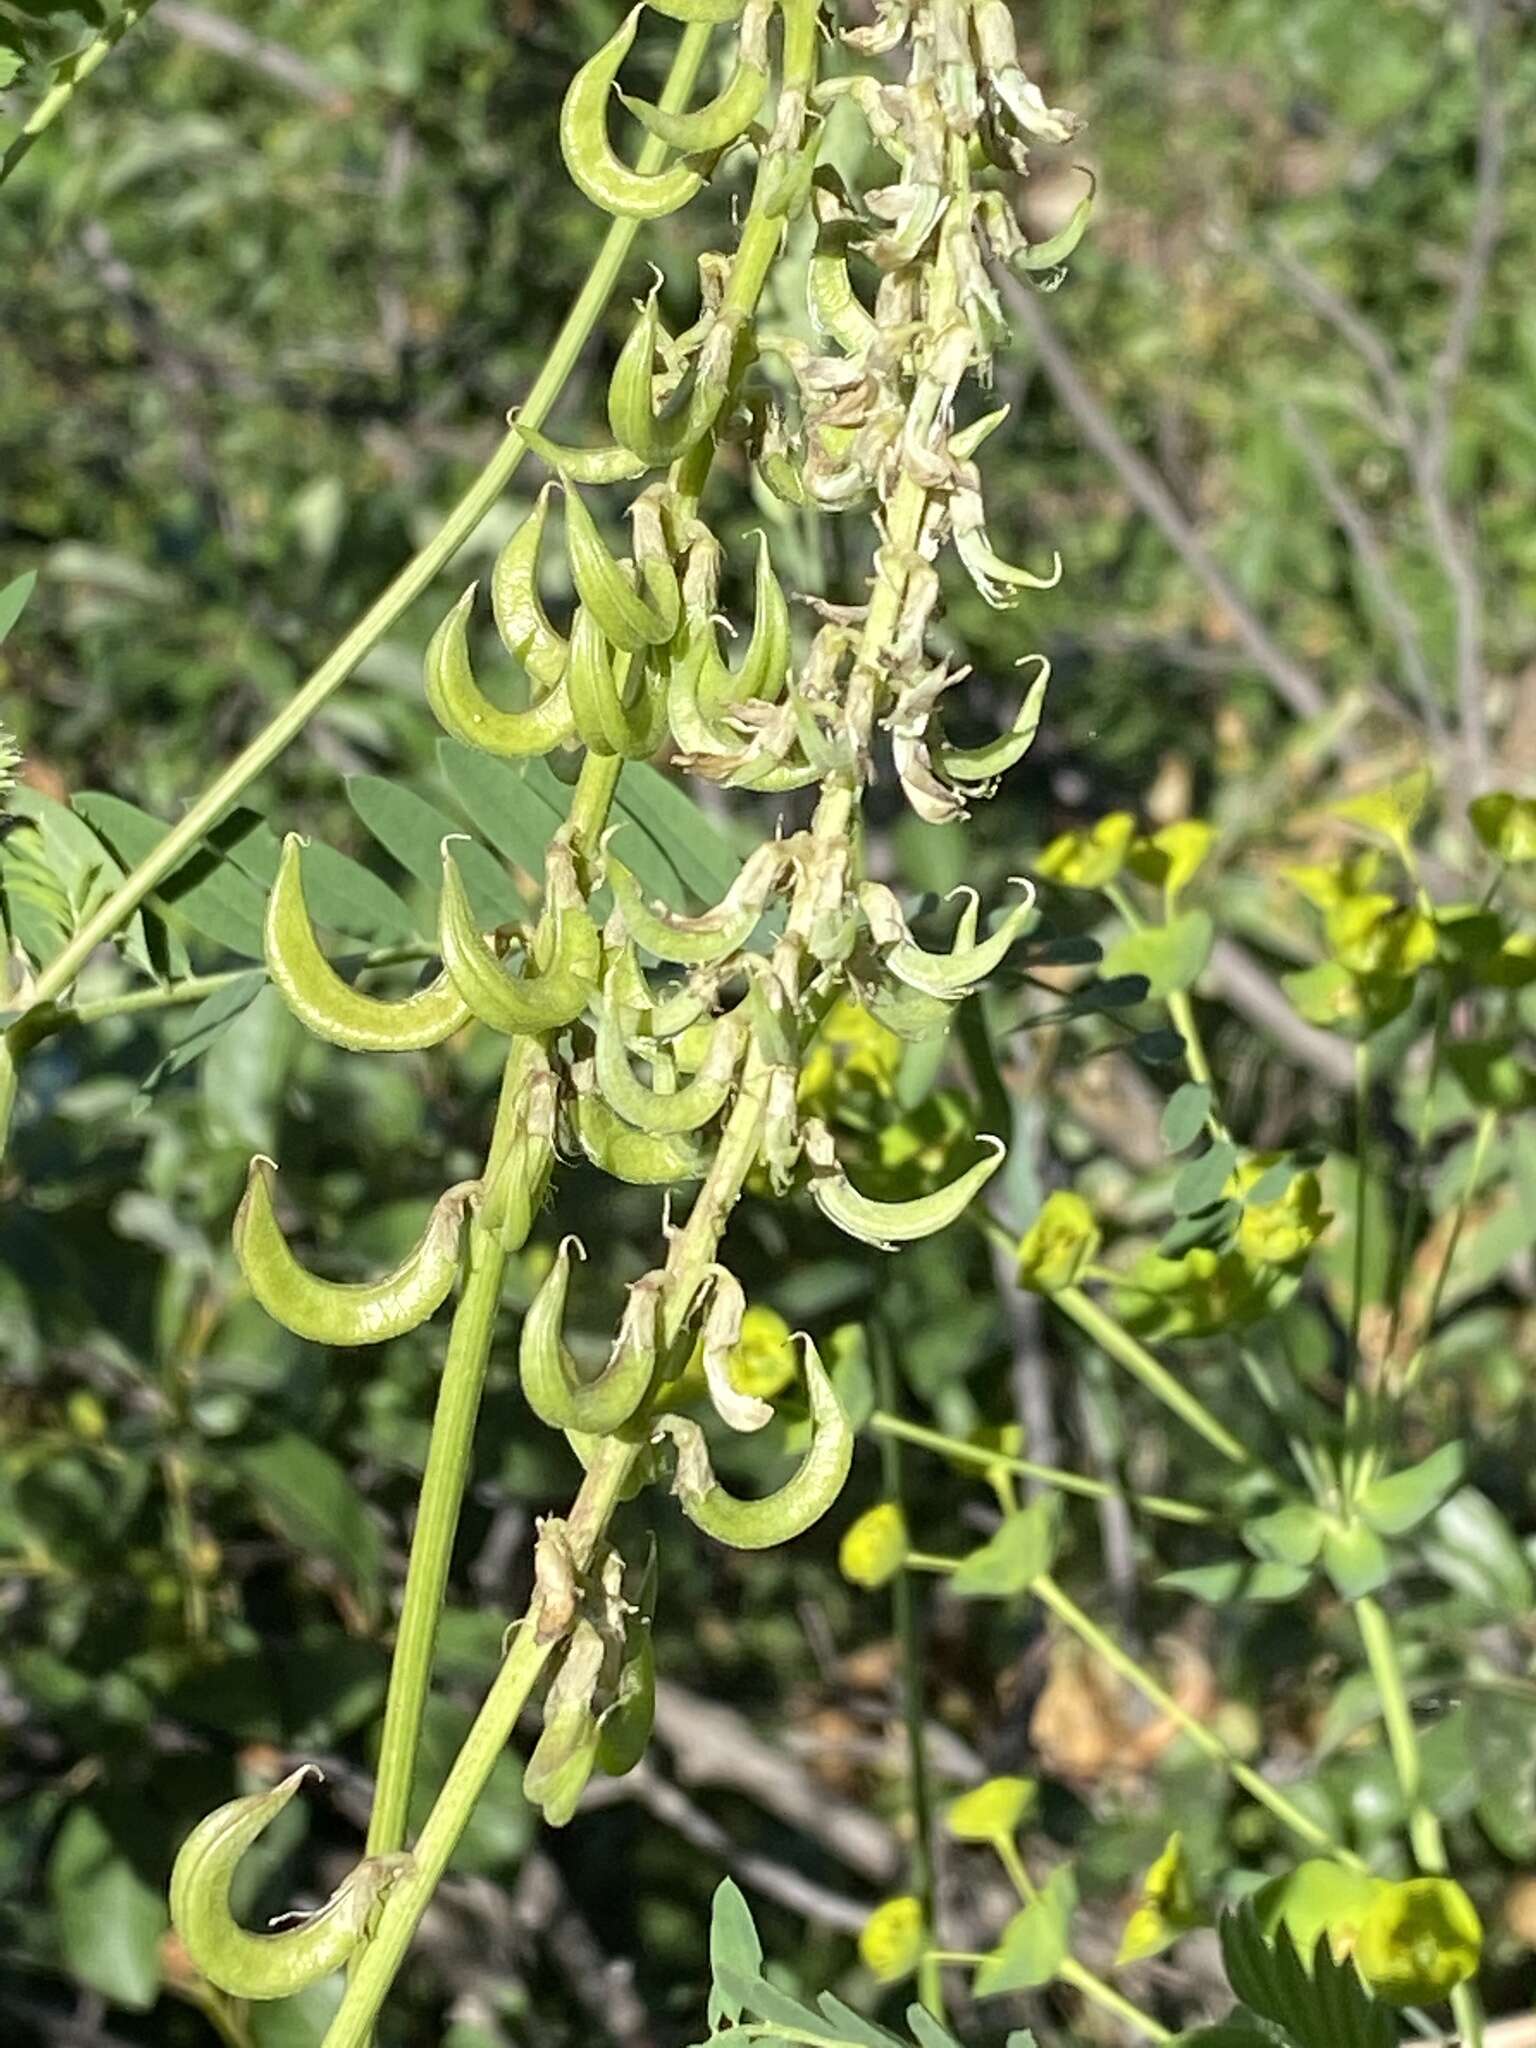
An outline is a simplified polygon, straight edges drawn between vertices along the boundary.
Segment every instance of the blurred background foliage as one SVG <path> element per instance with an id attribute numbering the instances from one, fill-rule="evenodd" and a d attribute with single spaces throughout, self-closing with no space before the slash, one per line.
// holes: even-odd
<path id="1" fill-rule="evenodd" d="M 1218 835 L 1198 893 L 1218 928 L 1199 1008 L 1230 1122 L 1260 1149 L 1317 1148 L 1335 1221 L 1300 1295 L 1265 1331 L 1324 1404 L 1337 1406 L 1357 1162 L 1347 1041 L 1298 1021 L 1276 978 L 1322 956 L 1286 867 L 1330 861 L 1350 844 L 1328 805 L 1428 759 L 1440 780 L 1424 861 L 1441 902 L 1482 884 L 1459 804 L 1469 658 L 1499 785 L 1536 776 L 1535 18 L 1526 0 L 1495 8 L 1481 76 L 1466 13 L 1446 0 L 1055 0 L 1018 11 L 1048 93 L 1090 124 L 1024 200 L 1041 234 L 1098 178 L 1095 226 L 1059 292 L 1032 300 L 998 371 L 1011 419 L 986 449 L 994 529 L 1015 557 L 1064 552 L 1062 587 L 1001 615 L 957 585 L 946 628 L 975 667 L 978 720 L 1011 714 L 1019 655 L 1045 651 L 1055 672 L 1034 752 L 971 826 L 922 827 L 883 784 L 871 860 L 927 890 L 1002 882 L 1060 832 L 1127 810 L 1148 830 L 1200 815 Z M 608 0 L 286 0 L 215 8 L 162 0 L 54 123 L 0 196 L 0 582 L 35 569 L 37 591 L 0 652 L 3 714 L 27 753 L 22 819 L 45 817 L 54 873 L 90 861 L 54 804 L 105 791 L 168 820 L 297 687 L 486 460 L 586 270 L 603 225 L 565 182 L 552 117 L 570 72 L 612 26 Z M 397 1256 L 440 1187 L 474 1171 L 496 1075 L 492 1052 L 351 1061 L 306 1041 L 252 976 L 212 1008 L 147 1012 L 60 1033 L 29 1062 L 0 1218 L 0 2022 L 17 2042 L 310 2043 L 326 1996 L 212 2017 L 164 1930 L 169 1856 L 191 1820 L 298 1752 L 325 1765 L 325 1789 L 289 1810 L 248 1871 L 253 1915 L 321 1897 L 354 1855 L 442 1332 L 343 1357 L 289 1339 L 239 1294 L 227 1227 L 253 1149 L 282 1161 L 284 1194 L 337 1274 Z M 701 2011 L 708 1895 L 730 1867 L 797 1981 L 869 1997 L 848 1937 L 905 1869 L 908 1811 L 897 1648 L 885 1603 L 837 1577 L 837 1533 L 884 1485 L 873 1447 L 833 1523 L 782 1555 L 724 1556 L 663 1514 L 659 1742 L 645 1766 L 536 1848 L 509 1761 L 431 1914 L 388 2040 L 682 2042 Z M 1529 2003 L 1536 1924 L 1535 1496 L 1530 1473 L 1536 1138 L 1517 1112 L 1482 1157 L 1410 1446 L 1469 1436 L 1470 1478 L 1393 1588 L 1439 1807 L 1487 1924 L 1495 2009 Z M 894 1369 L 898 1405 L 954 1434 L 1023 1425 L 1031 1455 L 1209 1504 L 1226 1475 L 962 1228 L 890 1261 L 832 1237 L 811 1211 L 748 1201 L 732 1233 L 735 1262 L 764 1305 Z M 1139 1873 L 1178 1824 L 1206 1892 L 1233 1897 L 1282 1853 L 1271 1823 L 1033 1614 L 925 1595 L 931 1764 L 942 1789 L 1020 1769 L 1045 1780 L 1040 1839 L 1076 1850 L 1092 1949 L 1111 1955 Z M 1156 1241 L 1174 1204 L 1159 1117 L 1176 1080 L 1157 1007 L 1073 1002 L 1084 971 L 1062 944 L 987 1017 L 1000 1055 L 919 1072 L 835 1063 L 837 1107 L 890 1164 L 938 1170 L 956 1136 L 1006 1117 L 1015 1145 L 999 1214 L 1021 1229 L 1053 1186 L 1084 1191 L 1127 1258 Z M 1402 1822 L 1345 1609 L 1325 1586 L 1283 1606 L 1199 1605 L 1151 1582 L 1208 1554 L 1185 1531 L 1075 1506 L 1063 1579 L 1166 1673 L 1179 1698 L 1366 1850 Z M 453 1581 L 423 1791 L 442 1773 L 528 1584 L 532 1520 L 569 1497 L 571 1459 L 521 1408 L 509 1333 L 561 1230 L 601 1245 L 580 1315 L 600 1332 L 655 1241 L 656 1201 L 572 1168 L 515 1277 Z M 491 521 L 254 792 L 253 808 L 355 856 L 400 892 L 355 939 L 391 943 L 425 900 L 383 818 L 404 790 L 445 801 L 418 672 L 427 632 L 532 500 L 532 462 Z M 1476 1094 L 1424 1087 L 1422 1001 L 1378 1059 L 1367 1146 L 1368 1304 L 1382 1310 L 1416 1131 L 1429 1130 L 1428 1219 L 1407 1280 L 1428 1287 L 1467 1168 Z M 741 600 L 764 516 L 787 584 L 845 591 L 863 544 L 763 501 L 726 461 L 714 506 Z M 1436 476 L 1368 361 L 1379 339 L 1418 419 L 1482 233 L 1490 182 L 1502 197 Z M 2 0 L 3 146 L 91 21 Z M 913 1452 L 903 1482 L 924 1550 L 963 1550 L 989 1527 L 986 1489 Z M 1182 1342 L 1175 1366 L 1240 1433 L 1259 1428 L 1229 1334 Z M 645 270 L 638 260 L 556 418 L 571 436 L 592 420 Z M 168 912 L 162 940 L 197 971 L 237 971 L 252 952 L 206 903 Z M 721 199 L 649 235 L 674 327 L 692 317 L 692 265 Z M 1144 1967 L 1146 1999 L 1190 2018 L 1220 1983 L 1205 1937 Z M 35 959 L 50 943 L 17 830 L 5 840 L 8 925 Z M 994 1931 L 1007 1906 L 955 1849 L 942 1874 L 952 1911 Z M 1061 938 L 1120 929 L 1097 893 L 1060 889 L 1049 904 Z M 711 812 L 722 841 L 750 847 L 771 807 L 738 797 Z M 119 989 L 123 968 L 101 960 L 81 995 Z M 1050 2040 L 1064 2021 L 1038 1998 L 1021 2008 Z"/>

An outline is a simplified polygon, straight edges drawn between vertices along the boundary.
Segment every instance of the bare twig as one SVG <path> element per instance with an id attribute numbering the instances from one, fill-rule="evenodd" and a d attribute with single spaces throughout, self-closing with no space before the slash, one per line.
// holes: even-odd
<path id="1" fill-rule="evenodd" d="M 157 20 L 188 41 L 254 71 L 335 115 L 350 111 L 351 95 L 286 46 L 259 36 L 241 24 L 184 0 L 160 0 Z"/>
<path id="2" fill-rule="evenodd" d="M 626 1776 L 596 1788 L 599 1798 L 584 1794 L 583 1806 L 626 1797 L 635 1799 L 652 1816 L 726 1868 L 745 1885 L 819 1925 L 845 1932 L 857 1932 L 868 1917 L 871 1906 L 833 1891 L 783 1863 L 738 1846 L 725 1828 L 693 1802 L 681 1788 L 662 1777 L 647 1758 Z"/>
<path id="3" fill-rule="evenodd" d="M 1236 941 L 1224 936 L 1215 940 L 1209 970 L 1229 1005 L 1274 1041 L 1288 1056 L 1306 1068 L 1335 1092 L 1348 1093 L 1354 1085 L 1353 1056 L 1349 1044 L 1299 1017 L 1275 982 L 1248 950 Z"/>
<path id="4" fill-rule="evenodd" d="M 548 1951 L 578 2006 L 597 2027 L 623 2048 L 648 2048 L 652 2037 L 646 2010 L 635 1989 L 633 1969 L 628 1962 L 608 1957 L 577 1906 L 555 1862 L 536 1849 L 526 1854 L 509 1902 L 514 1929 L 526 1939 L 533 1936 Z"/>
<path id="5" fill-rule="evenodd" d="M 999 283 L 1012 311 L 1033 342 L 1041 365 L 1057 395 L 1087 439 L 1107 461 L 1133 499 L 1154 522 L 1184 562 L 1223 608 L 1239 641 L 1280 698 L 1301 719 L 1322 714 L 1327 699 L 1315 676 L 1283 649 L 1213 555 L 1159 473 L 1124 439 L 1099 397 L 1081 375 L 1037 291 L 1004 274 Z"/>

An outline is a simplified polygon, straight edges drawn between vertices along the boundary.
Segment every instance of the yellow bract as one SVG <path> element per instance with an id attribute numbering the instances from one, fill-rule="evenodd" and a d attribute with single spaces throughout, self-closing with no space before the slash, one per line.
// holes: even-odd
<path id="1" fill-rule="evenodd" d="M 1536 862 L 1536 797 L 1519 796 L 1507 791 L 1497 791 L 1477 798 L 1469 807 L 1469 817 L 1481 843 L 1501 861 L 1511 864 Z"/>
<path id="2" fill-rule="evenodd" d="M 844 995 L 833 1004 L 810 1043 L 800 1074 L 797 1093 L 800 1106 L 826 1116 L 833 1115 L 841 1102 L 864 1091 L 885 1099 L 891 1095 L 902 1054 L 901 1039 L 859 1003 Z"/>
<path id="3" fill-rule="evenodd" d="M 739 1393 L 768 1400 L 794 1381 L 796 1370 L 790 1327 L 782 1315 L 768 1306 L 753 1304 L 743 1314 L 740 1339 L 730 1354 L 727 1370 L 731 1383 Z"/>
<path id="4" fill-rule="evenodd" d="M 1062 834 L 1046 847 L 1035 863 L 1036 874 L 1067 887 L 1094 889 L 1113 881 L 1124 865 L 1135 833 L 1135 821 L 1130 813 L 1116 812 L 1099 819 L 1091 828 Z"/>
<path id="5" fill-rule="evenodd" d="M 1326 1229 L 1333 1216 L 1323 1207 L 1320 1185 L 1314 1172 L 1306 1171 L 1296 1175 L 1278 1201 L 1245 1206 L 1239 1225 L 1238 1244 L 1245 1255 L 1258 1264 L 1285 1265 L 1304 1256 Z M 1240 1195 L 1260 1179 L 1275 1159 L 1261 1156 L 1245 1162 L 1233 1177 L 1232 1191 Z"/>
<path id="6" fill-rule="evenodd" d="M 959 1798 L 949 1808 L 943 1821 L 947 1832 L 958 1840 L 980 1842 L 1010 1841 L 1035 1804 L 1038 1788 L 1033 1780 L 1012 1776 L 1003 1776 L 990 1779 Z"/>
<path id="7" fill-rule="evenodd" d="M 871 1914 L 859 1936 L 858 1947 L 862 1961 L 881 1982 L 896 1982 L 916 1968 L 926 1946 L 921 1903 L 916 1897 L 904 1896 L 885 1901 Z"/>
<path id="8" fill-rule="evenodd" d="M 862 1514 L 846 1530 L 839 1545 L 838 1560 L 841 1574 L 853 1584 L 869 1589 L 884 1585 L 903 1567 L 909 1550 L 907 1529 L 901 1508 L 893 1502 L 884 1502 Z"/>
<path id="9" fill-rule="evenodd" d="M 1425 767 L 1380 788 L 1331 806 L 1334 815 L 1388 840 L 1405 858 L 1409 856 L 1412 834 L 1423 812 L 1432 784 L 1431 771 Z"/>
<path id="10" fill-rule="evenodd" d="M 1033 1291 L 1048 1294 L 1076 1285 L 1087 1265 L 1096 1257 L 1102 1237 L 1092 1212 L 1082 1198 L 1071 1191 L 1057 1191 L 1048 1198 L 1034 1222 L 1020 1242 L 1017 1257 L 1017 1274 L 1020 1284 Z"/>
<path id="11" fill-rule="evenodd" d="M 1462 1886 L 1447 1878 L 1418 1878 L 1384 1887 L 1361 1921 L 1354 1951 L 1356 1966 L 1375 1995 L 1394 2005 L 1421 2004 L 1445 1998 L 1456 1986 L 1474 1975 L 1480 1963 L 1483 1935 L 1477 1911 Z"/>
<path id="12" fill-rule="evenodd" d="M 1399 905 L 1385 894 L 1371 893 L 1343 900 L 1326 914 L 1326 934 L 1331 953 L 1347 968 L 1357 974 L 1383 974 L 1406 978 L 1416 973 L 1435 958 L 1437 943 L 1434 923 L 1417 908 Z"/>
<path id="13" fill-rule="evenodd" d="M 1134 842 L 1128 855 L 1128 865 L 1138 878 L 1162 889 L 1170 906 L 1204 863 L 1216 838 L 1215 828 L 1203 821 L 1190 819 L 1176 822 Z"/>
<path id="14" fill-rule="evenodd" d="M 1143 1878 L 1137 1903 L 1127 1923 L 1116 1959 L 1117 1966 L 1141 1960 L 1158 1953 L 1181 1932 L 1199 1923 L 1193 1888 L 1183 1848 L 1182 1835 L 1176 1831 L 1170 1835 L 1163 1849 Z"/>

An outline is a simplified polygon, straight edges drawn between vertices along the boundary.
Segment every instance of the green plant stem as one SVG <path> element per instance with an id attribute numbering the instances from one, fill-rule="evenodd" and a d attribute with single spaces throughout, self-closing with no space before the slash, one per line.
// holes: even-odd
<path id="1" fill-rule="evenodd" d="M 368 1855 L 390 1854 L 404 1845 L 422 1722 L 429 1690 L 439 1618 L 463 1499 L 509 1251 L 498 1222 L 494 1182 L 514 1125 L 527 1075 L 526 1041 L 516 1041 L 504 1067 L 500 1098 L 487 1155 L 486 1194 L 467 1234 L 466 1279 L 455 1310 L 429 1443 L 390 1673 L 367 1844 Z M 590 856 L 597 847 L 608 816 L 621 765 L 617 758 L 587 757 L 567 817 L 571 844 L 578 858 Z"/>
<path id="2" fill-rule="evenodd" d="M 1255 1462 L 1249 1450 L 1153 1354 L 1084 1291 L 1071 1286 L 1054 1293 L 1048 1298 L 1111 1357 L 1126 1368 L 1146 1389 L 1233 1464 L 1251 1469 Z"/>
<path id="3" fill-rule="evenodd" d="M 1366 1199 L 1370 1069 L 1369 1042 L 1361 1039 L 1354 1051 L 1355 1232 L 1353 1249 L 1346 1406 L 1346 1425 L 1357 1424 L 1361 1385 L 1359 1343 L 1364 1304 L 1368 1208 Z M 1353 1445 L 1346 1449 L 1346 1484 L 1350 1484 Z"/>
<path id="4" fill-rule="evenodd" d="M 0 185 L 4 184 L 77 92 L 130 30 L 149 13 L 156 0 L 127 0 L 118 17 L 75 57 L 56 67 L 60 74 L 57 83 L 45 94 L 0 158 Z"/>
<path id="5" fill-rule="evenodd" d="M 385 1898 L 373 1936 L 363 1947 L 336 2014 L 324 2038 L 324 2048 L 364 2048 L 418 1924 L 542 1670 L 557 1647 L 558 1638 L 539 1640 L 540 1603 L 537 1597 L 517 1633 L 413 1849 L 409 1868 Z M 576 1564 L 584 1570 L 590 1562 L 640 1449 L 615 1439 L 600 1443 L 567 1519 L 567 1535 Z"/>
<path id="6" fill-rule="evenodd" d="M 913 1824 L 910 1865 L 912 1893 L 921 1903 L 924 1925 L 932 1930 L 937 1925 L 937 1891 L 933 1841 L 933 1805 L 926 1750 L 922 1681 L 923 1659 L 915 1590 L 908 1571 L 897 1571 L 890 1585 L 893 1626 L 900 1650 L 903 1712 Z M 891 1334 L 878 1316 L 871 1333 L 876 1382 L 886 1413 L 893 1411 L 898 1393 Z M 904 1481 L 900 1431 L 885 1431 L 880 1437 L 883 1496 L 904 1512 Z M 921 2001 L 941 2022 L 946 2016 L 939 1965 L 925 1956 L 919 1966 L 918 1982 Z M 929 1562 L 923 1553 L 909 1555 L 907 1563 L 921 1568 Z"/>
<path id="7" fill-rule="evenodd" d="M 40 975 L 33 991 L 34 1004 L 51 1001 L 66 992 L 93 949 L 119 929 L 163 878 L 174 870 L 243 792 L 280 754 L 417 597 L 422 594 L 493 507 L 522 460 L 525 442 L 515 426 L 450 512 L 436 535 L 416 554 L 283 709 L 219 775 L 145 859 L 139 862 Z M 615 219 L 541 370 L 519 412 L 520 419 L 537 428 L 546 419 L 603 312 L 641 224 L 634 219 Z M 659 104 L 670 112 L 685 106 L 711 37 L 709 25 L 697 22 L 684 29 Z M 667 146 L 650 136 L 636 161 L 640 171 L 656 170 L 665 160 Z M 9 1107 L 0 1081 L 0 1110 Z"/>
<path id="8" fill-rule="evenodd" d="M 1172 2033 L 1076 1958 L 1068 1955 L 1061 1960 L 1056 1973 L 1059 1979 L 1073 1986 L 1091 2000 L 1155 2042 L 1167 2042 L 1174 2038 Z M 998 1837 L 993 1844 L 1021 1901 L 1028 1907 L 1039 1903 L 1039 1894 L 1028 1873 L 1016 1843 L 1012 1838 Z"/>
<path id="9" fill-rule="evenodd" d="M 1486 1108 L 1479 1119 L 1468 1164 L 1465 1184 L 1459 1197 L 1451 1229 L 1428 1304 L 1420 1340 L 1406 1366 L 1401 1380 L 1401 1394 L 1406 1396 L 1417 1380 L 1428 1357 L 1443 1295 L 1469 1210 L 1498 1121 L 1498 1111 Z"/>
<path id="10" fill-rule="evenodd" d="M 1124 1492 L 1109 1483 L 969 1443 L 880 1409 L 871 1414 L 868 1426 L 884 1437 L 897 1438 L 951 1459 L 983 1469 L 1001 1470 L 1085 1498 L 1118 1500 L 1159 1518 L 1191 1525 L 1211 1525 L 1219 1519 L 1210 1510 L 1167 1497 Z"/>
<path id="11" fill-rule="evenodd" d="M 1448 1869 L 1442 1825 L 1424 1797 L 1422 1756 L 1390 1622 L 1377 1601 L 1369 1595 L 1353 1602 L 1356 1621 L 1381 1708 L 1388 1746 L 1407 1816 L 1409 1838 L 1418 1869 L 1427 1875 L 1444 1876 Z M 1458 1986 L 1450 2000 L 1464 2048 L 1483 2048 L 1483 2017 L 1477 1992 L 1471 1983 Z"/>
<path id="12" fill-rule="evenodd" d="M 1366 1869 L 1365 1861 L 1339 1842 L 1251 1767 L 1242 1762 L 1213 1731 L 1181 1705 L 1138 1661 L 1090 1618 L 1048 1574 L 1031 1581 L 1030 1592 L 1105 1663 L 1169 1719 L 1208 1758 L 1222 1767 L 1232 1780 L 1303 1841 L 1353 1868 Z"/>

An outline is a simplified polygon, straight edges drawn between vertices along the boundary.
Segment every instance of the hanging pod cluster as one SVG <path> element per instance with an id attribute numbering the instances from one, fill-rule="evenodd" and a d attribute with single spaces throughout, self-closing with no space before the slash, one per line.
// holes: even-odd
<path id="1" fill-rule="evenodd" d="M 698 318 L 674 336 L 661 318 L 662 280 L 638 303 L 607 393 L 607 443 L 575 447 L 523 430 L 551 474 L 490 572 L 490 612 L 506 658 L 492 692 L 476 677 L 476 587 L 451 606 L 425 650 L 424 696 L 440 726 L 465 746 L 509 759 L 568 754 L 579 797 L 545 852 L 540 911 L 530 926 L 482 927 L 452 837 L 442 845 L 434 975 L 392 997 L 355 987 L 321 949 L 304 896 L 300 841 L 287 840 L 265 923 L 270 978 L 308 1029 L 348 1051 L 418 1053 L 474 1028 L 507 1041 L 507 1080 L 481 1178 L 443 1194 L 409 1257 L 373 1282 L 324 1280 L 301 1265 L 278 1222 L 272 1162 L 254 1161 L 234 1244 L 251 1291 L 280 1322 L 317 1343 L 371 1344 L 413 1329 L 446 1305 L 462 1273 L 527 1241 L 561 1157 L 692 1202 L 681 1228 L 663 1216 L 666 1257 L 632 1284 L 611 1339 L 594 1348 L 566 1328 L 586 1253 L 574 1236 L 558 1243 L 524 1319 L 516 1356 L 527 1408 L 592 1470 L 623 1456 L 625 1495 L 663 1475 L 687 1517 L 719 1543 L 755 1549 L 799 1535 L 834 1502 L 850 1467 L 853 1433 L 813 1342 L 805 1337 L 794 1468 L 759 1499 L 723 1487 L 689 1389 L 727 1430 L 762 1432 L 775 1410 L 732 1380 L 746 1301 L 717 1251 L 749 1175 L 781 1194 L 807 1193 L 831 1222 L 860 1241 L 891 1248 L 954 1223 L 1001 1164 L 1001 1142 L 985 1137 L 947 1185 L 907 1200 L 879 1200 L 860 1188 L 830 1129 L 801 1107 L 800 1074 L 820 1018 L 850 995 L 908 1038 L 930 1039 L 1003 962 L 1035 917 L 1029 885 L 988 925 L 969 890 L 947 947 L 920 943 L 899 894 L 865 870 L 858 809 L 868 780 L 891 771 L 924 820 L 957 819 L 1025 754 L 1038 726 L 1049 666 L 1035 655 L 1027 692 L 975 707 L 995 736 L 958 745 L 943 721 L 967 673 L 930 653 L 946 548 L 987 603 L 1011 606 L 1058 576 L 1007 561 L 989 534 L 976 456 L 1003 413 L 964 418 L 1003 325 L 988 264 L 1056 265 L 1075 234 L 1032 250 L 1006 210 L 998 175 L 1022 169 L 1032 138 L 1072 132 L 1021 72 L 1003 0 L 878 0 L 874 22 L 843 39 L 880 68 L 817 81 L 825 25 L 815 0 L 654 0 L 650 13 L 723 31 L 719 91 L 690 112 L 616 95 L 641 127 L 679 153 L 660 171 L 634 169 L 616 143 L 615 86 L 647 10 L 633 10 L 570 86 L 560 141 L 577 186 L 610 214 L 648 219 L 675 212 L 748 146 L 757 172 L 734 250 L 700 257 Z M 528 1630 L 552 1672 L 527 1789 L 553 1823 L 568 1818 L 591 1770 L 630 1768 L 650 1729 L 652 1566 L 627 1598 L 624 1560 L 577 1516 L 543 1525 Z M 332 1968 L 399 1873 L 387 1860 L 297 1931 L 257 1938 L 233 1926 L 221 1875 L 298 1779 L 205 1822 L 178 1864 L 178 1927 L 209 1977 L 244 1996 L 282 1996 L 312 1951 Z M 643 759 L 765 798 L 760 839 L 716 903 L 685 909 L 650 897 L 607 818 L 619 764 Z M 729 442 L 772 498 L 839 513 L 866 507 L 874 529 L 869 580 L 845 602 L 807 599 L 800 633 L 765 531 L 724 544 L 700 511 L 712 455 Z M 810 343 L 767 330 L 757 316 L 763 288 L 794 224 L 804 223 Z M 890 180 L 857 194 L 818 158 L 830 113 L 847 100 Z M 562 528 L 572 605 L 557 623 L 541 595 L 552 516 Z M 728 568 L 751 586 L 738 659 L 723 652 Z M 589 493 L 627 486 L 622 549 Z M 776 796 L 815 788 L 811 822 L 786 832 Z M 884 57 L 905 46 L 905 76 L 893 84 Z"/>

